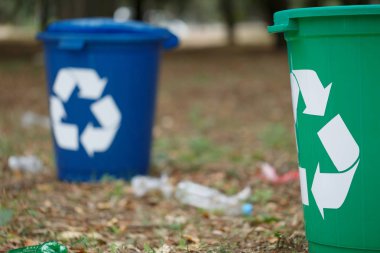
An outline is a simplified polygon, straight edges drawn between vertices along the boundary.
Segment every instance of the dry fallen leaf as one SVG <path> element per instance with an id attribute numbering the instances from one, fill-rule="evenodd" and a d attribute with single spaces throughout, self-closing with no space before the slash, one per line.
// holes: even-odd
<path id="1" fill-rule="evenodd" d="M 61 233 L 57 236 L 58 240 L 64 241 L 67 241 L 80 238 L 83 234 L 83 233 L 76 231 L 66 231 Z"/>
<path id="2" fill-rule="evenodd" d="M 278 243 L 278 237 L 272 237 L 268 239 L 268 242 L 272 244 L 276 243 L 277 241 Z"/>
<path id="3" fill-rule="evenodd" d="M 188 243 L 192 243 L 197 244 L 200 242 L 200 239 L 197 237 L 193 235 L 188 234 L 184 234 L 183 237 Z"/>
<path id="4" fill-rule="evenodd" d="M 76 213 L 80 214 L 84 214 L 84 212 L 82 208 L 78 206 L 75 206 L 74 209 Z"/>
<path id="5" fill-rule="evenodd" d="M 32 246 L 37 245 L 40 243 L 37 241 L 28 239 L 26 240 L 25 241 L 24 246 L 27 247 L 28 246 Z"/>
<path id="6" fill-rule="evenodd" d="M 97 203 L 96 207 L 98 208 L 96 209 L 102 210 L 106 210 L 111 209 L 112 206 L 110 202 L 99 202 L 101 203 Z"/>

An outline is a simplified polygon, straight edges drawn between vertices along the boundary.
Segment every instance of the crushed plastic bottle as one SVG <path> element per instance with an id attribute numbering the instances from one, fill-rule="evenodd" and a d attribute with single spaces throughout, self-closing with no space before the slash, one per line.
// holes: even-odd
<path id="1" fill-rule="evenodd" d="M 21 123 L 22 127 L 27 128 L 31 127 L 36 126 L 42 127 L 47 129 L 50 128 L 50 122 L 49 117 L 42 115 L 40 115 L 30 111 L 26 111 L 21 117 Z"/>
<path id="2" fill-rule="evenodd" d="M 253 204 L 243 202 L 251 195 L 251 191 L 250 187 L 247 187 L 237 194 L 232 196 L 227 196 L 223 194 L 217 190 L 198 184 L 188 181 L 181 181 L 177 186 L 175 194 L 176 197 L 181 203 L 211 211 L 220 211 L 227 215 L 235 216 L 240 215 L 251 215 L 253 208 Z"/>
<path id="3" fill-rule="evenodd" d="M 131 181 L 132 187 L 133 192 L 136 197 L 142 197 L 148 193 L 149 192 L 155 191 L 159 191 L 167 198 L 171 197 L 173 193 L 173 186 L 170 184 L 168 176 L 164 174 L 159 178 L 152 177 L 146 176 L 137 176 L 133 177 Z"/>
<path id="4" fill-rule="evenodd" d="M 49 241 L 38 245 L 20 248 L 18 249 L 9 250 L 8 253 L 68 253 L 68 251 L 67 247 L 57 242 L 53 241 Z"/>
<path id="5" fill-rule="evenodd" d="M 32 173 L 36 173 L 42 170 L 43 168 L 43 164 L 41 160 L 35 156 L 31 155 L 27 156 L 13 156 L 9 157 L 8 161 L 8 165 L 11 170 L 16 171 L 28 172 Z"/>

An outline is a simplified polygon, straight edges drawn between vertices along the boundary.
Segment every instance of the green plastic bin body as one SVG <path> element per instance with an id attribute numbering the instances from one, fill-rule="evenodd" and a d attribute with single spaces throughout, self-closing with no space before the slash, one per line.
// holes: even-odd
<path id="1" fill-rule="evenodd" d="M 287 10 L 276 13 L 274 25 L 268 28 L 269 32 L 284 32 L 288 47 L 291 87 L 300 173 L 301 189 L 306 231 L 310 253 L 351 253 L 380 252 L 380 68 L 380 5 L 366 5 L 362 6 L 341 6 Z"/>

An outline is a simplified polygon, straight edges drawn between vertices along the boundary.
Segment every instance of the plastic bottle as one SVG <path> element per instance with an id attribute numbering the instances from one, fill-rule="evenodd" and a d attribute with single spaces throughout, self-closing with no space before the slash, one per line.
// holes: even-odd
<path id="1" fill-rule="evenodd" d="M 173 192 L 173 186 L 170 184 L 168 176 L 164 174 L 160 178 L 156 178 L 147 176 L 136 176 L 132 178 L 131 183 L 134 194 L 137 197 L 142 197 L 149 192 L 158 190 L 159 191 L 167 198 L 171 197 L 171 196 Z"/>
<path id="2" fill-rule="evenodd" d="M 189 205 L 211 211 L 220 211 L 227 215 L 250 215 L 253 210 L 252 204 L 243 202 L 250 196 L 251 192 L 250 187 L 247 187 L 237 194 L 232 196 L 227 196 L 223 194 L 217 190 L 198 184 L 188 181 L 181 181 L 177 186 L 175 196 L 181 203 Z"/>
<path id="3" fill-rule="evenodd" d="M 50 122 L 49 117 L 42 115 L 37 114 L 33 112 L 28 111 L 23 114 L 21 118 L 21 123 L 22 127 L 27 128 L 37 126 L 42 127 L 48 129 L 50 126 Z"/>
<path id="4" fill-rule="evenodd" d="M 9 157 L 8 161 L 8 165 L 10 169 L 15 171 L 19 170 L 19 171 L 35 173 L 41 171 L 43 168 L 43 164 L 41 160 L 35 156 L 31 155 L 27 156 L 13 156 Z"/>
<path id="5" fill-rule="evenodd" d="M 63 245 L 57 242 L 53 241 L 49 241 L 41 244 L 40 245 L 25 247 L 17 249 L 9 250 L 8 253 L 68 253 L 68 249 Z"/>

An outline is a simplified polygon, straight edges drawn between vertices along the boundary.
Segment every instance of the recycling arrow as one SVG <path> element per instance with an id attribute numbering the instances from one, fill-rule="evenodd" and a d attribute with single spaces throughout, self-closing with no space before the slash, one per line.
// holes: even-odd
<path id="1" fill-rule="evenodd" d="M 96 71 L 92 69 L 74 68 L 64 68 L 59 71 L 56 80 L 54 84 L 53 90 L 60 98 L 63 102 L 67 102 L 69 98 L 74 90 L 77 85 L 79 89 L 79 97 L 87 99 L 98 99 L 102 94 L 107 82 L 106 78 L 101 79 L 98 75 Z"/>
<path id="2" fill-rule="evenodd" d="M 53 91 L 56 95 L 50 96 L 50 111 L 52 120 L 53 132 L 57 144 L 60 148 L 75 151 L 79 149 L 79 141 L 89 156 L 94 156 L 94 152 L 104 152 L 110 147 L 120 126 L 122 116 L 112 96 L 108 95 L 101 97 L 107 83 L 107 78 L 100 78 L 95 69 L 79 68 L 69 68 L 60 68 L 53 86 Z M 96 100 L 89 108 L 99 123 L 100 127 L 95 127 L 93 123 L 89 122 L 82 133 L 79 138 L 79 130 L 77 126 L 73 124 L 64 123 L 62 120 L 67 116 L 63 103 L 69 102 L 68 101 L 77 86 L 79 90 L 78 96 L 84 99 Z"/>
<path id="3" fill-rule="evenodd" d="M 52 122 L 52 127 L 54 136 L 58 146 L 65 149 L 73 150 L 77 150 L 79 146 L 78 143 L 78 127 L 75 125 L 64 123 L 62 121 L 63 118 L 67 116 L 63 105 L 61 101 L 57 98 L 52 96 L 50 99 L 50 111 Z"/>
<path id="4" fill-rule="evenodd" d="M 345 200 L 351 185 L 354 175 L 359 164 L 359 159 L 350 170 L 340 173 L 321 173 L 319 162 L 315 173 L 313 182 L 311 190 L 319 210 L 324 219 L 324 208 L 333 209 L 337 209 L 341 207 Z"/>
<path id="5" fill-rule="evenodd" d="M 334 118 L 329 121 L 317 134 L 321 142 L 337 171 L 336 173 L 325 173 L 321 172 L 320 164 L 318 163 L 314 176 L 311 188 L 316 204 L 324 220 L 324 209 L 337 209 L 341 207 L 347 197 L 351 184 L 360 161 L 359 157 L 360 151 L 359 147 L 339 113 Z M 324 116 L 331 89 L 332 83 L 324 87 L 321 82 L 317 74 L 314 70 L 305 69 L 301 70 L 293 70 L 290 75 L 294 117 L 295 123 L 297 120 L 297 112 L 299 93 L 301 93 L 305 102 L 306 108 L 302 113 L 317 116 Z M 307 170 L 303 168 L 299 168 L 301 185 L 302 201 L 304 205 L 309 205 L 307 182 L 306 174 Z"/>
<path id="6" fill-rule="evenodd" d="M 298 107 L 299 91 L 299 86 L 294 74 L 292 73 L 290 75 L 291 87 L 292 103 L 294 120 L 296 123 L 297 119 L 297 111 Z"/>
<path id="7" fill-rule="evenodd" d="M 81 142 L 87 153 L 91 156 L 93 156 L 94 152 L 104 152 L 110 145 L 119 127 L 121 119 L 121 115 L 112 97 L 108 95 L 91 105 L 90 109 L 97 119 L 101 126 L 100 128 L 94 127 L 92 123 L 88 123 L 81 137 Z"/>
<path id="8" fill-rule="evenodd" d="M 336 168 L 341 173 L 321 173 L 319 163 L 315 173 L 311 190 L 314 196 L 317 205 L 323 218 L 324 218 L 324 208 L 335 209 L 340 208 L 345 200 L 351 185 L 354 175 L 359 164 L 359 147 L 339 114 L 338 114 L 319 131 L 318 135 L 323 145 Z"/>
<path id="9" fill-rule="evenodd" d="M 293 70 L 291 74 L 291 81 L 294 113 L 296 112 L 298 105 L 298 98 L 299 90 L 301 93 L 306 105 L 306 109 L 302 113 L 311 115 L 320 116 L 324 116 L 328 101 L 332 83 L 325 87 L 322 84 L 316 72 L 313 70 L 303 69 L 305 70 Z"/>
<path id="10" fill-rule="evenodd" d="M 104 129 L 94 127 L 90 122 L 86 127 L 82 134 L 80 138 L 82 144 L 89 156 L 93 156 L 95 151 L 98 152 L 103 152 L 108 149 L 108 148 L 112 142 L 116 132 L 117 132 L 118 128 L 117 127 Z"/>
<path id="11" fill-rule="evenodd" d="M 340 115 L 338 114 L 323 127 L 318 133 L 318 135 L 322 143 L 328 154 L 338 171 L 342 171 L 346 170 L 353 165 L 353 164 L 359 157 L 359 147 L 354 139 Z"/>

